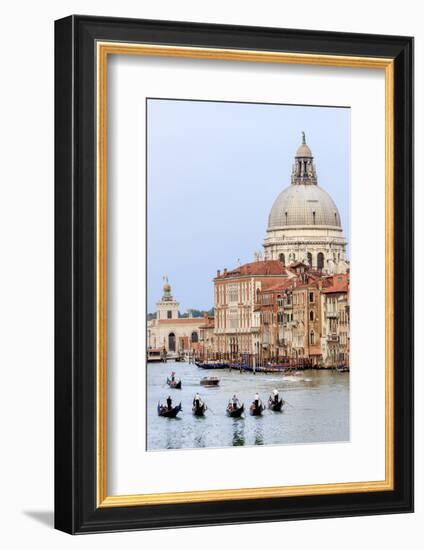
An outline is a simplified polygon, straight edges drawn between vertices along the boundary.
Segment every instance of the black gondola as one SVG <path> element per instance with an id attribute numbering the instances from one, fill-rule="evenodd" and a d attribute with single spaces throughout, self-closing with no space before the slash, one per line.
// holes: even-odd
<path id="1" fill-rule="evenodd" d="M 261 401 L 260 400 L 257 407 L 254 401 L 250 407 L 250 414 L 253 416 L 260 416 L 265 408 Z"/>
<path id="2" fill-rule="evenodd" d="M 272 397 L 270 397 L 268 403 L 268 405 L 269 409 L 275 412 L 281 412 L 284 402 L 282 398 L 278 398 L 280 399 L 276 402 L 275 401 Z"/>
<path id="3" fill-rule="evenodd" d="M 202 401 L 200 401 L 198 405 L 195 403 L 193 404 L 192 411 L 195 416 L 204 416 L 204 414 L 207 409 L 207 408 L 206 404 Z"/>
<path id="4" fill-rule="evenodd" d="M 235 407 L 230 403 L 229 403 L 226 410 L 227 414 L 231 417 L 236 418 L 240 417 L 243 413 L 244 411 L 244 404 L 243 404 L 239 407 Z"/>
<path id="5" fill-rule="evenodd" d="M 162 405 L 159 401 L 157 408 L 158 414 L 160 416 L 171 418 L 175 418 L 180 411 L 182 410 L 182 406 L 180 402 L 179 405 L 178 405 L 169 409 L 166 405 Z"/>
<path id="6" fill-rule="evenodd" d="M 167 383 L 171 388 L 176 389 L 180 389 L 182 388 L 182 384 L 181 380 L 172 380 L 168 378 L 167 379 Z"/>

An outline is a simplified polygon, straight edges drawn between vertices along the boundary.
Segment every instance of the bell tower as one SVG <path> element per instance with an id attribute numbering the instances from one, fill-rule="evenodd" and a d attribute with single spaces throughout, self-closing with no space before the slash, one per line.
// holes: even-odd
<path id="1" fill-rule="evenodd" d="M 156 306 L 157 320 L 178 319 L 179 303 L 173 299 L 171 286 L 168 281 L 168 276 L 163 277 L 164 282 L 163 291 L 163 295 L 161 300 L 157 302 Z"/>

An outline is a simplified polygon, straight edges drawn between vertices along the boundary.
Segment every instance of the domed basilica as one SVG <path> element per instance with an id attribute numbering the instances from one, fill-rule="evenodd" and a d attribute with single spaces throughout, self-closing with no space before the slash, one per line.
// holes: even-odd
<path id="1" fill-rule="evenodd" d="M 346 258 L 346 247 L 347 243 L 343 235 L 340 216 L 336 205 L 331 197 L 318 183 L 312 152 L 306 143 L 304 131 L 302 133 L 302 142 L 296 151 L 291 178 L 291 184 L 280 193 L 276 199 L 269 215 L 267 234 L 263 244 L 265 251 L 265 260 L 279 260 L 285 264 L 289 265 L 299 261 L 309 265 L 313 269 L 320 270 L 325 273 L 345 273 L 348 268 L 348 262 Z"/>

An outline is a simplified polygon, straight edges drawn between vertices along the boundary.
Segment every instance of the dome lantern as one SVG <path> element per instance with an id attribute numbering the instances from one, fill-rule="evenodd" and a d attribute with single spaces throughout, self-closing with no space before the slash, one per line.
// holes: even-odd
<path id="1" fill-rule="evenodd" d="M 296 152 L 292 171 L 291 184 L 296 185 L 302 184 L 305 185 L 317 185 L 317 179 L 312 152 L 306 142 L 305 132 L 302 131 L 302 142 Z"/>

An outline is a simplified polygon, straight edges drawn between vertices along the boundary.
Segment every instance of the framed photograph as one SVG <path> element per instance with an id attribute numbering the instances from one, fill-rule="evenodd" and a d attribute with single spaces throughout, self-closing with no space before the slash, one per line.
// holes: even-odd
<path id="1" fill-rule="evenodd" d="M 73 16 L 55 23 L 55 526 L 71 534 L 80 533 L 405 512 L 413 510 L 413 38 L 405 37 Z"/>

